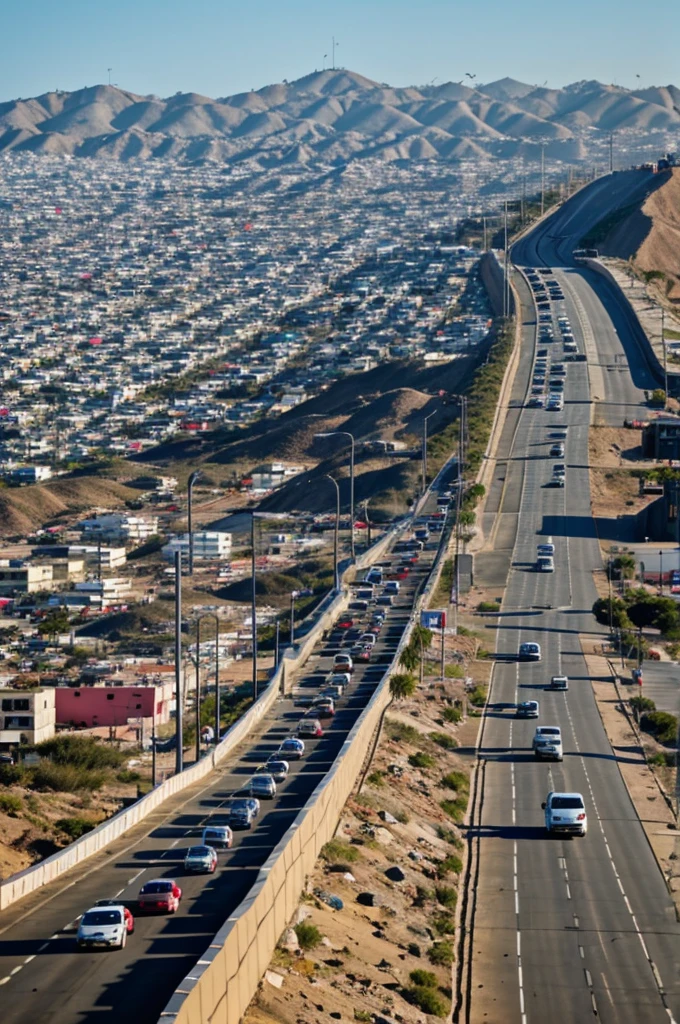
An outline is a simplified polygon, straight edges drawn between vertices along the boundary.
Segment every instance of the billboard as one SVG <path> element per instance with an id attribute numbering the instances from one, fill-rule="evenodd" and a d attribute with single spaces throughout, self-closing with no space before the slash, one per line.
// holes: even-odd
<path id="1" fill-rule="evenodd" d="M 446 626 L 446 610 L 421 610 L 420 626 L 430 629 L 444 629 Z"/>

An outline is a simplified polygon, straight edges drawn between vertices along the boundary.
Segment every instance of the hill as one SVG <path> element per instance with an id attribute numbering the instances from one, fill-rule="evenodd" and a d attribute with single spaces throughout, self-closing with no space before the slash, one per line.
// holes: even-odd
<path id="1" fill-rule="evenodd" d="M 486 157 L 507 156 L 509 143 L 530 145 L 521 154 L 529 158 L 540 156 L 540 145 L 577 139 L 592 129 L 646 133 L 680 130 L 680 91 L 672 85 L 630 90 L 593 81 L 578 82 L 555 90 L 506 78 L 474 87 L 455 82 L 424 86 L 392 87 L 343 68 L 315 71 L 292 82 L 270 84 L 258 90 L 215 99 L 187 92 L 170 97 L 143 96 L 109 85 L 97 85 L 70 92 L 55 91 L 35 98 L 10 100 L 0 104 L 0 151 L 130 160 L 158 159 L 170 155 L 195 163 L 240 161 L 247 155 L 269 166 L 314 163 L 326 164 L 373 157 L 386 161 L 437 159 L 455 160 L 470 155 L 461 142 L 472 138 Z M 563 158 L 576 159 L 576 149 L 564 151 Z"/>

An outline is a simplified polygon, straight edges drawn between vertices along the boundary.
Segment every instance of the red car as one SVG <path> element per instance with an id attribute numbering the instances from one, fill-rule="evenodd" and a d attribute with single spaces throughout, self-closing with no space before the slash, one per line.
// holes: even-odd
<path id="1" fill-rule="evenodd" d="M 124 917 L 127 933 L 131 935 L 134 931 L 134 918 L 129 908 L 116 899 L 104 899 L 96 901 L 94 905 L 95 907 L 122 906 L 124 911 Z"/>
<path id="2" fill-rule="evenodd" d="M 173 880 L 165 879 L 157 879 L 145 883 L 140 890 L 138 896 L 138 909 L 143 912 L 148 911 L 154 912 L 163 911 L 174 914 L 177 910 L 182 896 L 182 890 Z"/>
<path id="3" fill-rule="evenodd" d="M 336 628 L 343 630 L 351 629 L 353 627 L 354 623 L 353 619 L 349 617 L 341 617 L 336 624 Z"/>

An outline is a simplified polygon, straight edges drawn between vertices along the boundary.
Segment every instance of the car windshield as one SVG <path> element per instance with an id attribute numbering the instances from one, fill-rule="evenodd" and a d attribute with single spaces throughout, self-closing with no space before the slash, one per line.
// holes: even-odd
<path id="1" fill-rule="evenodd" d="M 577 796 L 559 796 L 552 799 L 552 809 L 582 809 L 584 805 L 582 799 Z"/>
<path id="2" fill-rule="evenodd" d="M 560 736 L 560 731 L 559 727 L 540 727 L 540 735 L 544 736 Z"/>
<path id="3" fill-rule="evenodd" d="M 188 852 L 187 856 L 191 858 L 202 858 L 210 855 L 211 852 L 209 847 L 203 846 L 197 846 L 199 847 L 190 848 Z"/>
<path id="4" fill-rule="evenodd" d="M 287 766 L 284 762 L 280 761 L 269 761 L 268 766 L 271 771 L 282 771 L 286 770 Z"/>
<path id="5" fill-rule="evenodd" d="M 82 917 L 82 926 L 92 926 L 115 925 L 121 923 L 121 911 L 112 909 L 106 910 L 92 911 L 88 912 Z"/>
<path id="6" fill-rule="evenodd" d="M 237 799 L 232 801 L 230 808 L 231 811 L 243 811 L 248 810 L 249 806 L 248 802 L 244 799 Z"/>
<path id="7" fill-rule="evenodd" d="M 147 883 L 142 887 L 141 892 L 143 894 L 165 894 L 172 891 L 172 883 L 170 882 L 157 881 Z"/>

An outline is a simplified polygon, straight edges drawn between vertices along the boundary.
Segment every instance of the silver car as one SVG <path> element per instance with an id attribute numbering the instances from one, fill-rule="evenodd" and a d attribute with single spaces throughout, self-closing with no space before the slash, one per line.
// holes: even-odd
<path id="1" fill-rule="evenodd" d="M 271 774 L 255 774 L 250 781 L 249 788 L 250 796 L 262 799 L 273 799 L 276 794 L 277 789 L 275 780 Z"/>
<path id="2" fill-rule="evenodd" d="M 188 873 L 213 873 L 216 868 L 218 860 L 217 853 L 213 847 L 205 845 L 191 847 L 187 851 L 184 862 L 184 870 Z"/>

